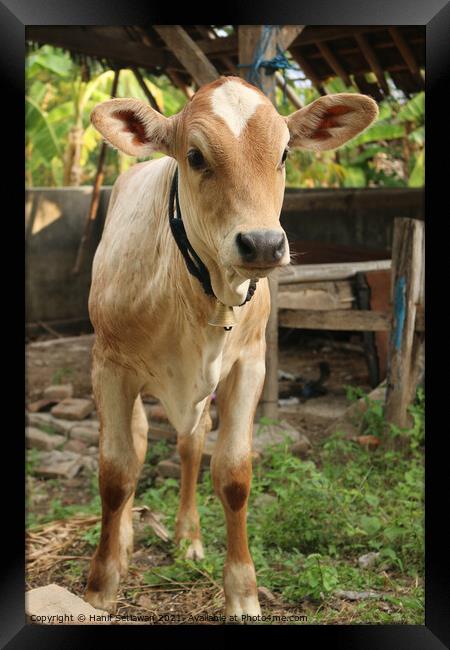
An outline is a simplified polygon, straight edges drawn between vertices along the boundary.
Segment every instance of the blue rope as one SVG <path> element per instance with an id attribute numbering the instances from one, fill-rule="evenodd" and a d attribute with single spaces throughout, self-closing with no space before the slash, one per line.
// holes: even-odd
<path id="1" fill-rule="evenodd" d="M 283 99 L 283 103 L 287 104 L 286 89 L 287 83 L 285 73 L 287 69 L 293 69 L 301 72 L 299 67 L 292 64 L 277 43 L 276 48 L 277 54 L 269 60 L 264 58 L 270 42 L 273 30 L 275 29 L 279 32 L 280 27 L 276 26 L 264 25 L 261 37 L 257 46 L 252 64 L 238 64 L 238 67 L 249 67 L 250 69 L 247 75 L 247 80 L 254 85 L 258 86 L 262 91 L 262 86 L 259 73 L 260 68 L 265 69 L 265 74 L 269 76 L 274 74 L 278 70 L 282 70 L 284 80 Z"/>

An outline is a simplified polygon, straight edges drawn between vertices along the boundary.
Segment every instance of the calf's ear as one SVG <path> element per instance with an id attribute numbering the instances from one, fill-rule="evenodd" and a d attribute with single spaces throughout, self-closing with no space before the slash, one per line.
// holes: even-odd
<path id="1" fill-rule="evenodd" d="M 342 145 L 368 127 L 378 117 L 378 106 L 374 100 L 365 95 L 349 93 L 341 93 L 321 97 L 305 107 L 285 118 L 291 135 L 289 146 L 319 151 L 334 149 Z"/>
<path id="2" fill-rule="evenodd" d="M 170 155 L 173 149 L 174 123 L 176 116 L 167 118 L 142 101 L 135 99 L 112 99 L 96 105 L 91 114 L 91 121 L 94 127 L 100 132 L 107 142 L 128 155 L 139 157 L 146 157 L 155 152 L 162 152 Z"/>

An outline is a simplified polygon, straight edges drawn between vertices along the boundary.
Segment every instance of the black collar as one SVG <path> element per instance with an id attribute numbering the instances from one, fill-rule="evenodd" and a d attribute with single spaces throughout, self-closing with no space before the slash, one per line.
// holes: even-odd
<path id="1" fill-rule="evenodd" d="M 185 228 L 183 223 L 178 194 L 178 167 L 174 175 L 171 187 L 169 199 L 169 222 L 172 234 L 179 249 L 182 254 L 189 272 L 198 279 L 201 284 L 206 295 L 215 297 L 211 283 L 209 271 L 189 242 Z M 239 306 L 243 305 L 251 299 L 256 289 L 256 280 L 251 280 L 245 301 Z M 174 201 L 176 205 L 176 217 L 174 214 Z"/>

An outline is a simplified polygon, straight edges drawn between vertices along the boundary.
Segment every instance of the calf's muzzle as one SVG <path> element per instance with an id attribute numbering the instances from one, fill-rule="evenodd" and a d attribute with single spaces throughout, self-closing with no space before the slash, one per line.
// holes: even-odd
<path id="1" fill-rule="evenodd" d="M 266 230 L 256 230 L 243 233 L 238 233 L 236 237 L 236 244 L 243 263 L 246 266 L 262 267 L 267 266 L 275 266 L 282 258 L 286 249 L 286 240 L 284 232 L 264 229 Z"/>

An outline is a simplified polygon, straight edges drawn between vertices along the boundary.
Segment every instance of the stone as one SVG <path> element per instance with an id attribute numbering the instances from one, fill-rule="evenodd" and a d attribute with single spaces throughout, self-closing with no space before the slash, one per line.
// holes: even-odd
<path id="1" fill-rule="evenodd" d="M 286 442 L 292 444 L 299 441 L 301 434 L 291 425 L 284 421 L 268 424 L 255 423 L 253 433 L 253 449 L 261 454 L 269 447 L 273 445 Z"/>
<path id="2" fill-rule="evenodd" d="M 350 437 L 357 438 L 361 432 L 360 429 L 363 416 L 367 409 L 367 405 L 364 398 L 360 398 L 359 400 L 347 407 L 343 415 L 334 421 L 327 429 L 325 433 L 327 436 L 332 435 L 337 432 L 341 432 Z M 380 402 L 384 405 L 386 394 L 386 386 L 381 384 L 368 394 L 368 400 Z"/>
<path id="3" fill-rule="evenodd" d="M 306 459 L 311 452 L 312 446 L 308 438 L 304 434 L 300 434 L 300 439 L 295 443 L 291 447 L 291 453 L 295 456 L 302 459 Z"/>
<path id="4" fill-rule="evenodd" d="M 45 586 L 36 588 L 25 593 L 25 610 L 28 622 L 32 624 L 54 625 L 61 624 L 65 625 L 72 624 L 110 624 L 111 620 L 107 612 L 95 608 L 88 603 L 66 589 L 55 584 L 50 584 Z"/>
<path id="5" fill-rule="evenodd" d="M 312 417 L 317 421 L 326 425 L 336 420 L 344 415 L 348 407 L 348 402 L 344 396 L 325 395 L 304 401 L 298 408 L 298 413 L 303 416 Z"/>
<path id="6" fill-rule="evenodd" d="M 373 591 L 364 591 L 360 592 L 348 590 L 349 591 L 341 590 L 336 590 L 334 593 L 335 596 L 339 598 L 352 601 L 356 601 L 368 599 L 373 598 L 381 598 L 383 594 L 379 594 Z"/>
<path id="7" fill-rule="evenodd" d="M 53 385 L 46 388 L 43 393 L 44 398 L 53 399 L 59 401 L 69 398 L 73 397 L 73 385 L 69 383 L 67 384 Z"/>
<path id="8" fill-rule="evenodd" d="M 368 553 L 363 555 L 358 558 L 358 564 L 360 568 L 365 569 L 369 568 L 375 564 L 380 556 L 380 552 L 370 552 Z"/>
<path id="9" fill-rule="evenodd" d="M 93 401 L 89 399 L 69 398 L 65 398 L 51 410 L 51 414 L 56 418 L 60 418 L 68 420 L 84 420 L 94 410 L 95 406 Z"/>
<path id="10" fill-rule="evenodd" d="M 267 493 L 264 493 L 257 496 L 254 501 L 254 506 L 257 508 L 263 508 L 271 505 L 277 502 L 277 497 Z"/>
<path id="11" fill-rule="evenodd" d="M 152 404 L 144 407 L 148 417 L 150 421 L 161 422 L 168 422 L 168 419 L 164 409 L 160 404 Z"/>
<path id="12" fill-rule="evenodd" d="M 72 451 L 76 453 L 82 453 L 86 451 L 87 451 L 87 444 L 81 440 L 71 439 L 69 440 L 68 440 L 64 446 L 64 450 L 67 451 Z"/>
<path id="13" fill-rule="evenodd" d="M 79 454 L 69 451 L 62 451 L 54 450 L 50 452 L 42 453 L 40 457 L 37 465 L 34 470 L 34 475 L 46 478 L 74 478 L 82 467 L 82 460 Z"/>
<path id="14" fill-rule="evenodd" d="M 49 411 L 51 407 L 58 403 L 58 400 L 52 399 L 41 399 L 28 404 L 27 409 L 29 413 L 36 413 L 42 411 Z"/>
<path id="15" fill-rule="evenodd" d="M 90 445 L 98 445 L 99 441 L 99 430 L 97 421 L 92 423 L 87 422 L 80 425 L 75 425 L 70 431 L 70 438 L 74 440 L 80 440 Z"/>
<path id="16" fill-rule="evenodd" d="M 89 455 L 93 456 L 97 456 L 98 454 L 98 448 L 94 446 L 91 446 L 87 449 L 86 453 Z"/>
<path id="17" fill-rule="evenodd" d="M 259 599 L 263 602 L 265 602 L 273 604 L 277 602 L 278 600 L 276 596 L 267 588 L 263 586 L 259 586 L 257 590 L 258 592 Z"/>
<path id="18" fill-rule="evenodd" d="M 66 440 L 64 436 L 58 435 L 53 435 L 46 433 L 35 427 L 26 427 L 26 447 L 47 451 L 52 450 L 63 444 Z"/>
<path id="19" fill-rule="evenodd" d="M 212 457 L 216 443 L 218 435 L 218 430 L 214 430 L 209 432 L 205 439 L 202 454 L 201 464 L 201 468 L 205 469 L 209 469 Z M 252 458 L 252 465 L 255 465 L 260 462 L 261 458 L 260 452 L 253 449 L 251 454 Z"/>
<path id="20" fill-rule="evenodd" d="M 93 473 L 97 472 L 99 467 L 98 462 L 98 460 L 94 457 L 89 455 L 85 455 L 82 459 L 82 466 L 88 470 L 88 472 L 93 472 Z"/>
<path id="21" fill-rule="evenodd" d="M 173 478 L 177 479 L 181 478 L 181 469 L 180 465 L 170 460 L 161 460 L 157 465 L 157 470 L 161 477 L 166 478 Z"/>

